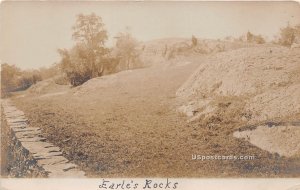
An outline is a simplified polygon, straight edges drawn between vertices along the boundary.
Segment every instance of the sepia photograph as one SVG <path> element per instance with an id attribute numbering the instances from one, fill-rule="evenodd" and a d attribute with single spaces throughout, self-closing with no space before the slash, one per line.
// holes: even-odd
<path id="1" fill-rule="evenodd" d="M 300 3 L 295 1 L 217 1 L 213 2 L 201 1 L 3 1 L 0 5 L 0 40 L 1 84 L 1 179 L 28 179 L 55 178 L 98 179 L 96 189 L 177 189 L 181 184 L 179 178 L 194 179 L 220 179 L 281 178 L 300 179 Z M 279 188 L 285 190 L 300 190 L 300 180 L 298 186 Z"/>

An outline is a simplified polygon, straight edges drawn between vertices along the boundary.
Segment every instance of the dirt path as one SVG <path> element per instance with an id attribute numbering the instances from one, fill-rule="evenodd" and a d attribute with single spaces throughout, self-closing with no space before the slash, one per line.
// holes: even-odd
<path id="1" fill-rule="evenodd" d="M 90 176 L 127 177 L 143 177 L 147 176 L 156 177 L 235 177 L 257 176 L 255 177 L 300 176 L 300 164 L 299 159 L 293 159 L 279 158 L 275 155 L 270 154 L 253 146 L 249 143 L 236 139 L 231 135 L 242 123 L 220 123 L 212 128 L 208 123 L 198 123 L 186 124 L 186 117 L 175 112 L 175 92 L 189 76 L 201 63 L 201 59 L 199 58 L 173 66 L 167 65 L 160 68 L 149 68 L 123 72 L 90 81 L 80 87 L 68 90 L 67 92 L 50 96 L 39 96 L 32 94 L 27 94 L 23 97 L 13 99 L 19 109 L 23 110 L 29 119 L 32 126 L 40 127 L 48 140 L 61 148 L 66 157 L 81 166 Z M 209 155 L 254 155 L 258 159 L 248 161 L 234 160 L 212 160 L 208 161 L 192 160 L 192 154 Z"/>

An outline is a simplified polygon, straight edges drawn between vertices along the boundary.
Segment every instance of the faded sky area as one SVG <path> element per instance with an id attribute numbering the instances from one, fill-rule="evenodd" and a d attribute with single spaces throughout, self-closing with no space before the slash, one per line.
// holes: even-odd
<path id="1" fill-rule="evenodd" d="M 72 46 L 73 42 L 71 37 L 72 33 L 71 28 L 75 21 L 76 15 L 80 13 L 89 14 L 92 12 L 102 17 L 109 35 L 109 41 L 106 43 L 111 46 L 114 43 L 113 38 L 118 32 L 123 31 L 128 25 L 134 37 L 141 41 L 146 41 L 160 38 L 173 37 L 185 37 L 189 38 L 194 35 L 200 38 L 223 38 L 227 36 L 239 36 L 246 33 L 248 30 L 256 34 L 262 34 L 270 39 L 279 32 L 279 28 L 286 26 L 288 22 L 292 25 L 300 24 L 300 7 L 298 3 L 294 2 L 6 2 L 2 2 L 0 12 L 0 58 L 2 63 L 6 62 L 10 64 L 14 64 L 24 69 L 35 68 L 47 66 L 59 61 L 58 48 L 68 48 Z"/>

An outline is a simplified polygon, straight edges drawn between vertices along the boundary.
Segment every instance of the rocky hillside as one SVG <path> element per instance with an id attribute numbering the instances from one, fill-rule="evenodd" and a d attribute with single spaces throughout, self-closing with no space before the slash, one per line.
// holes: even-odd
<path id="1" fill-rule="evenodd" d="M 205 55 L 210 54 L 232 50 L 242 48 L 244 47 L 257 46 L 255 43 L 251 44 L 240 41 L 226 41 L 222 40 L 202 39 L 197 38 L 197 45 L 192 45 L 192 40 L 187 38 L 166 38 L 162 39 L 159 39 L 141 43 L 139 46 L 141 60 L 142 60 L 144 64 L 149 65 L 160 65 L 167 60 L 169 60 L 180 57 L 180 56 L 189 57 L 196 55 Z"/>
<path id="2" fill-rule="evenodd" d="M 257 122 L 279 118 L 285 118 L 300 113 L 300 48 L 293 48 L 291 49 L 283 47 L 271 45 L 263 45 L 255 47 L 243 48 L 226 52 L 219 53 L 207 58 L 205 62 L 201 63 L 197 70 L 181 87 L 177 92 L 177 96 L 180 103 L 178 110 L 190 116 L 191 120 L 195 120 L 212 115 L 222 107 L 237 106 L 233 102 L 238 102 L 240 107 L 238 111 L 241 117 L 248 122 Z"/>

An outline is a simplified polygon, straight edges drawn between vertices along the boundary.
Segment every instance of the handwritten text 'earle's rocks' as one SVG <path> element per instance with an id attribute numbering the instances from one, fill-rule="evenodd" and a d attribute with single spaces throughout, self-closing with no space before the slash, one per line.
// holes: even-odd
<path id="1" fill-rule="evenodd" d="M 177 189 L 178 187 L 178 182 L 172 181 L 168 179 L 164 180 L 165 181 L 161 180 L 154 181 L 156 180 L 145 179 L 145 181 L 143 182 L 136 182 L 133 180 L 120 180 L 122 181 L 116 180 L 107 180 L 103 179 L 101 182 L 100 186 L 99 184 L 99 189 L 113 189 L 117 190 L 117 189 L 121 190 L 123 189 L 124 190 L 129 189 L 127 190 L 134 189 Z"/>

